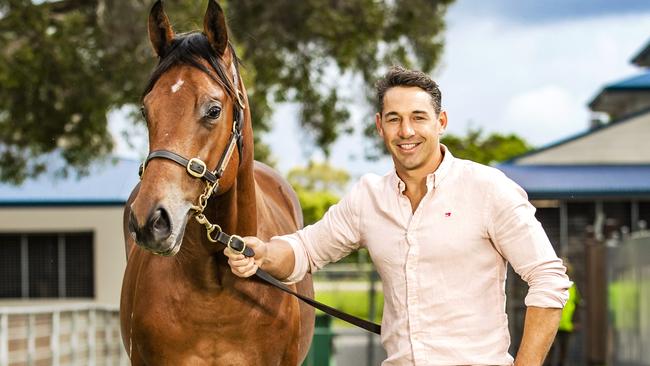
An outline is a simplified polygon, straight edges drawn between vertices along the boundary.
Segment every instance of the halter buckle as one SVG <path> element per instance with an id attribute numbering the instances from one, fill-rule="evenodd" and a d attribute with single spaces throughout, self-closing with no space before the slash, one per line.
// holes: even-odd
<path id="1" fill-rule="evenodd" d="M 230 236 L 226 245 L 227 245 L 227 247 L 234 251 L 238 253 L 243 254 L 246 248 L 246 244 L 242 237 L 234 234 Z M 239 240 L 243 243 L 243 246 L 241 250 L 238 250 L 234 248 L 231 246 L 233 239 L 235 239 L 235 238 Z"/>
<path id="2" fill-rule="evenodd" d="M 187 172 L 191 175 L 196 178 L 203 178 L 205 174 L 207 171 L 207 167 L 205 163 L 201 160 L 198 158 L 193 158 L 188 161 L 186 168 Z M 193 169 L 193 167 L 195 164 L 199 166 L 201 168 L 201 172 L 198 172 Z"/>

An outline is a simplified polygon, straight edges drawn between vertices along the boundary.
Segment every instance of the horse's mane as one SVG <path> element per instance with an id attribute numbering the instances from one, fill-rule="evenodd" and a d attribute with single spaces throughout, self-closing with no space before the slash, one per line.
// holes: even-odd
<path id="1" fill-rule="evenodd" d="M 175 65 L 184 64 L 190 65 L 199 69 L 207 74 L 224 88 L 231 98 L 236 99 L 236 94 L 235 87 L 228 76 L 229 72 L 219 61 L 220 57 L 214 50 L 210 44 L 206 36 L 200 32 L 196 31 L 187 33 L 179 34 L 174 38 L 169 46 L 164 50 L 164 54 L 160 58 L 158 64 L 152 73 L 142 96 L 142 98 L 150 92 L 161 75 Z M 239 72 L 240 61 L 235 52 L 234 48 L 229 41 L 228 48 L 232 55 L 237 72 Z M 200 60 L 206 60 L 213 70 L 209 70 Z"/>

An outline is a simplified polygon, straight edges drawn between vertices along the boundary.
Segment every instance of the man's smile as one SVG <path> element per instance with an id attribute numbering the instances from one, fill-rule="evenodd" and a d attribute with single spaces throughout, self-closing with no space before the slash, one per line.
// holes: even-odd
<path id="1" fill-rule="evenodd" d="M 421 142 L 411 142 L 407 143 L 398 143 L 397 145 L 400 150 L 405 151 L 405 152 L 414 150 L 415 148 L 421 144 Z"/>

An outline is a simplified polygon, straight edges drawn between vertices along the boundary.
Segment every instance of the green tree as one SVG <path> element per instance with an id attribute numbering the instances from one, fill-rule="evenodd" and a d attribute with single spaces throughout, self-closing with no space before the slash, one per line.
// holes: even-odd
<path id="1" fill-rule="evenodd" d="M 145 22 L 151 3 L 135 0 L 0 0 L 0 180 L 18 182 L 43 171 L 46 165 L 38 160 L 42 155 L 59 149 L 69 166 L 82 170 L 93 160 L 109 154 L 113 144 L 107 129 L 107 112 L 121 106 L 139 103 L 140 94 L 155 61 L 149 48 Z M 348 110 L 338 91 L 348 86 L 337 83 L 341 76 L 360 75 L 367 87 L 360 93 L 367 92 L 376 78 L 390 64 L 400 64 L 430 72 L 436 65 L 442 50 L 445 11 L 452 0 L 350 0 L 344 1 L 296 0 L 232 0 L 222 1 L 228 17 L 232 39 L 245 66 L 243 73 L 250 97 L 256 135 L 256 158 L 265 160 L 269 148 L 259 143 L 259 134 L 269 129 L 269 117 L 275 103 L 289 101 L 300 104 L 300 121 L 312 141 L 328 155 L 330 146 L 340 134 L 350 131 Z M 186 0 L 165 4 L 176 31 L 201 29 L 205 3 Z"/>
<path id="2" fill-rule="evenodd" d="M 319 220 L 325 213 L 330 206 L 338 202 L 346 186 L 350 179 L 350 175 L 344 170 L 333 167 L 328 163 L 318 163 L 312 161 L 305 167 L 297 167 L 290 170 L 287 177 L 289 182 L 293 187 L 298 195 L 303 212 L 305 226 L 311 224 Z"/>
<path id="3" fill-rule="evenodd" d="M 454 155 L 460 158 L 472 160 L 487 165 L 501 162 L 530 151 L 533 148 L 524 139 L 514 134 L 505 134 L 493 133 L 485 137 L 483 129 L 479 128 L 476 129 L 470 128 L 465 136 L 459 136 L 448 134 L 443 137 L 441 142 L 447 146 Z"/>

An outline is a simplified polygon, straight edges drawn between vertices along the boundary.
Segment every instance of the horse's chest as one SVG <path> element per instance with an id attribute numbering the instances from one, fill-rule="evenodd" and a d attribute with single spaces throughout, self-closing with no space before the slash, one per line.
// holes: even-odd
<path id="1" fill-rule="evenodd" d="M 257 303 L 250 293 L 229 290 L 217 295 L 203 295 L 177 290 L 172 292 L 156 291 L 135 309 L 132 321 L 135 332 L 133 339 L 143 359 L 147 359 L 149 364 L 198 365 L 279 365 L 288 364 L 282 358 L 289 354 L 296 354 L 290 350 L 297 347 L 297 329 L 292 312 L 292 304 L 283 296 L 273 298 L 270 303 Z M 286 337 L 276 337 L 283 333 Z"/>

